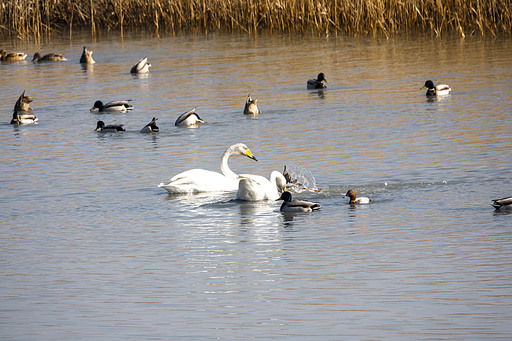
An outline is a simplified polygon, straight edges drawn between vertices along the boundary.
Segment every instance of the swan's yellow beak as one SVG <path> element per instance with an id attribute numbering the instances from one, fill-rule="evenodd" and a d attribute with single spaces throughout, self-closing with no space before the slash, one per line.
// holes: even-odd
<path id="1" fill-rule="evenodd" d="M 246 156 L 256 161 L 258 161 L 256 157 L 253 155 L 249 149 L 246 149 Z"/>

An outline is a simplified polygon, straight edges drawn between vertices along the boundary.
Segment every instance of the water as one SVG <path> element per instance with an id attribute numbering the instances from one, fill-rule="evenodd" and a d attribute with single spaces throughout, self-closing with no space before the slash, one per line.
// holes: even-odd
<path id="1" fill-rule="evenodd" d="M 512 287 L 511 215 L 492 209 L 491 199 L 511 195 L 510 153 L 512 70 L 511 39 L 455 38 L 314 38 L 290 36 L 186 36 L 157 38 L 147 35 L 104 36 L 93 42 L 86 36 L 55 38 L 46 46 L 1 44 L 12 50 L 63 52 L 70 60 L 59 64 L 1 63 L 0 186 L 1 231 L 0 248 L 0 337 L 18 340 L 92 339 L 115 340 L 219 339 L 236 340 L 281 338 L 293 340 L 374 339 L 408 340 L 445 339 L 511 339 Z M 156 185 L 189 168 L 219 169 L 219 158 L 227 147 L 237 142 L 245 142 L 260 161 L 233 156 L 229 164 L 235 172 L 265 175 L 286 165 L 302 166 L 314 175 L 321 192 L 295 194 L 299 197 L 321 202 L 322 210 L 311 214 L 282 215 L 277 202 L 244 203 L 233 201 L 233 194 L 185 196 L 170 196 Z M 14 103 L 23 90 L 35 99 L 32 105 L 40 123 L 17 127 L 9 124 Z M 88 111 L 96 100 L 133 99 L 134 111 L 126 114 L 97 114 Z M 427 79 L 452 85 L 451 97 L 429 101 L 419 89 Z M 196 129 L 176 128 L 173 123 L 179 114 L 193 107 L 207 123 Z M 370 206 L 351 208 L 342 194 L 351 188 L 375 201 Z M 92 131 L 98 120 L 126 125 L 127 133 L 101 134 Z M 149 76 L 130 76 L 129 67 L 146 54 L 153 66 Z M 313 77 L 324 71 L 329 82 L 326 92 L 306 91 L 306 80 Z M 246 94 L 258 98 L 261 113 L 256 120 L 242 115 Z M 83 44 L 93 50 L 97 65 L 84 69 L 78 62 Z M 147 136 L 137 131 L 156 116 L 161 133 Z"/>

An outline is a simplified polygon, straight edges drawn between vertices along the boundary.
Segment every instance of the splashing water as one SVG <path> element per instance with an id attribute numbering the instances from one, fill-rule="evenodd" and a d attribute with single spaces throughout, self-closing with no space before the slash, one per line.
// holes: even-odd
<path id="1" fill-rule="evenodd" d="M 298 193 L 305 191 L 312 191 L 317 192 L 322 191 L 317 188 L 316 181 L 314 177 L 311 172 L 304 168 L 300 166 L 292 165 L 284 166 L 283 174 L 287 181 L 287 187 L 294 191 Z"/>

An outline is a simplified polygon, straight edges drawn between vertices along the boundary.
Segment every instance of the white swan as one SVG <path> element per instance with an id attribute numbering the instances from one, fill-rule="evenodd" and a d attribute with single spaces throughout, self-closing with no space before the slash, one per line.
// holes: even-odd
<path id="1" fill-rule="evenodd" d="M 220 166 L 222 174 L 217 172 L 201 169 L 192 169 L 178 174 L 171 178 L 168 184 L 162 183 L 157 186 L 163 188 L 170 193 L 188 193 L 211 192 L 223 192 L 236 191 L 238 188 L 239 176 L 230 169 L 228 165 L 228 160 L 231 155 L 239 155 L 246 156 L 256 161 L 258 161 L 245 144 L 238 143 L 229 147 L 222 156 Z"/>
<path id="2" fill-rule="evenodd" d="M 240 175 L 240 179 L 236 199 L 248 201 L 277 200 L 280 196 L 280 192 L 286 191 L 286 179 L 279 171 L 273 171 L 268 179 L 262 176 L 249 174 Z"/>

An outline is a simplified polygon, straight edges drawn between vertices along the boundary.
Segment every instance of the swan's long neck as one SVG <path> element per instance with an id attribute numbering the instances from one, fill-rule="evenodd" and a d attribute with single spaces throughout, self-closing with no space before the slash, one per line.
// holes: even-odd
<path id="1" fill-rule="evenodd" d="M 277 186 L 277 178 L 278 174 L 277 173 L 273 171 L 270 175 L 270 179 L 269 179 L 272 184 L 276 186 Z"/>
<path id="2" fill-rule="evenodd" d="M 286 181 L 281 173 L 277 171 L 272 171 L 270 175 L 270 182 L 279 190 L 284 190 L 286 186 Z"/>
<path id="3" fill-rule="evenodd" d="M 232 178 L 238 178 L 238 175 L 232 171 L 229 167 L 228 162 L 229 157 L 233 154 L 234 154 L 234 151 L 230 146 L 223 155 L 221 159 L 221 163 L 220 167 L 222 172 L 224 176 Z"/>

